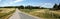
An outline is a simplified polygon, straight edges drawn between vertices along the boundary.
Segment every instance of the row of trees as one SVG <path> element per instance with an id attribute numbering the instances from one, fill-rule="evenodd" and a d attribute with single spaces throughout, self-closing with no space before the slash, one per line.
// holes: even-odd
<path id="1" fill-rule="evenodd" d="M 5 8 L 14 8 L 25 9 L 40 9 L 40 6 L 31 6 L 29 5 L 24 7 L 23 5 L 19 6 L 14 6 L 2 7 Z"/>
<path id="2" fill-rule="evenodd" d="M 12 6 L 2 7 L 5 8 L 14 8 L 25 9 L 46 9 L 46 8 L 38 6 L 32 6 L 30 5 L 26 6 L 20 5 L 22 6 Z M 60 3 L 59 5 L 55 4 L 52 9 L 59 9 L 60 11 Z M 1 7 L 0 6 L 0 8 L 1 8 Z"/>
<path id="3" fill-rule="evenodd" d="M 28 5 L 30 6 L 27 6 L 23 7 L 25 6 L 21 6 L 18 8 L 27 9 L 40 9 L 40 7 L 36 6 L 37 7 L 32 6 Z"/>
<path id="4" fill-rule="evenodd" d="M 55 4 L 53 7 L 53 9 L 60 10 L 60 3 L 59 5 Z"/>

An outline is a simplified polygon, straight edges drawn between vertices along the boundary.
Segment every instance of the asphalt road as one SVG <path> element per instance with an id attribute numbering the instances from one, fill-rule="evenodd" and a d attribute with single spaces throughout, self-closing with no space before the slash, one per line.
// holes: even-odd
<path id="1" fill-rule="evenodd" d="M 15 13 L 8 19 L 40 19 L 38 18 L 37 18 L 24 14 L 17 9 L 16 9 Z"/>
<path id="2" fill-rule="evenodd" d="M 16 9 L 16 10 L 9 19 L 21 19 L 19 13 L 18 9 Z"/>

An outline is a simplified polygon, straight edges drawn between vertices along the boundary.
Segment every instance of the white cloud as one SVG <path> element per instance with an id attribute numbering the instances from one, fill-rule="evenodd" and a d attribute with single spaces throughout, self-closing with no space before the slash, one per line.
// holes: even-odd
<path id="1" fill-rule="evenodd" d="M 14 1 L 15 3 L 18 2 L 22 2 L 24 0 L 18 0 Z"/>
<path id="2" fill-rule="evenodd" d="M 41 3 L 40 6 L 50 8 L 52 8 L 54 4 L 52 3 Z"/>
<path id="3" fill-rule="evenodd" d="M 13 6 L 11 5 L 16 6 L 13 4 L 24 1 L 22 0 L 5 0 L 2 5 L 0 5 L 1 6 Z M 1 1 L 2 0 L 0 0 L 0 1 Z"/>
<path id="4" fill-rule="evenodd" d="M 10 2 L 10 4 L 19 3 L 17 2 L 22 2 L 24 0 L 16 0 L 12 2 Z"/>

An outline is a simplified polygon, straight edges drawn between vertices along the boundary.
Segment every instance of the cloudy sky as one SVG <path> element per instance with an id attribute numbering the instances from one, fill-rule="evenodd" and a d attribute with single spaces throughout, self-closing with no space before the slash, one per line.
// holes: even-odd
<path id="1" fill-rule="evenodd" d="M 52 7 L 56 2 L 58 4 L 60 1 L 60 0 L 0 0 L 0 6 L 14 6 L 25 5 L 23 6 L 27 5 L 31 5 L 35 6 L 35 5 L 43 7 Z"/>

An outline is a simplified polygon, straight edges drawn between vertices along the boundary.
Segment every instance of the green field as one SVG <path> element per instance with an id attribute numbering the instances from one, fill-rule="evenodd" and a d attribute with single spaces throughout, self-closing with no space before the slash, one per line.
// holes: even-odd
<path id="1" fill-rule="evenodd" d="M 59 19 L 60 17 L 60 10 L 52 11 L 54 10 L 44 9 L 31 9 L 33 10 L 25 9 L 20 9 L 20 11 L 27 13 L 31 15 L 36 16 L 42 18 L 53 19 Z"/>

